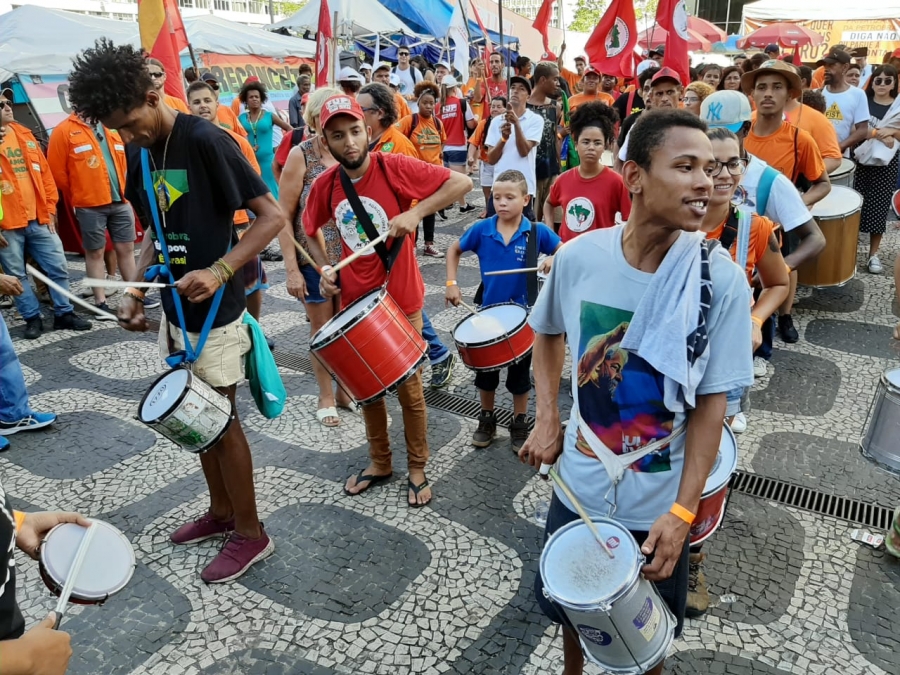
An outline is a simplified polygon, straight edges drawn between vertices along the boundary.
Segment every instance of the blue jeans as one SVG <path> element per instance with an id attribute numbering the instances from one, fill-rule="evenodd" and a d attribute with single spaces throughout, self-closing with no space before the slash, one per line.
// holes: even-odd
<path id="1" fill-rule="evenodd" d="M 17 309 L 26 321 L 40 316 L 40 303 L 29 282 L 25 268 L 25 256 L 29 254 L 42 269 L 48 278 L 64 289 L 69 290 L 67 263 L 60 238 L 50 231 L 49 227 L 41 225 L 36 221 L 32 221 L 24 228 L 2 231 L 9 246 L 0 249 L 0 264 L 6 273 L 19 279 L 23 288 L 23 294 L 13 298 Z M 55 315 L 60 316 L 74 311 L 73 306 L 65 296 L 50 287 L 49 291 L 53 302 Z"/>
<path id="2" fill-rule="evenodd" d="M 446 360 L 449 356 L 449 350 L 441 341 L 437 334 L 426 313 L 423 308 L 422 314 L 423 324 L 422 335 L 429 346 L 429 361 L 431 366 L 436 365 Z"/>
<path id="3" fill-rule="evenodd" d="M 4 320 L 0 316 L 0 421 L 13 422 L 20 420 L 32 414 L 29 404 L 24 377 L 19 360 L 14 350 L 11 338 Z"/>

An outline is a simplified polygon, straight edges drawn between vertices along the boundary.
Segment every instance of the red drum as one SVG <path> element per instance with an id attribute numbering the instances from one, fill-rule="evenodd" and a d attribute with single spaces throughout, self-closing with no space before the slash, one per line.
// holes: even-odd
<path id="1" fill-rule="evenodd" d="M 361 404 L 371 403 L 396 390 L 398 386 L 414 374 L 427 356 L 427 344 L 386 290 L 378 289 L 357 300 L 337 314 L 312 337 L 309 350 L 325 364 L 354 399 Z"/>
<path id="2" fill-rule="evenodd" d="M 473 370 L 486 372 L 499 370 L 522 359 L 530 353 L 534 343 L 534 333 L 527 321 L 527 309 L 514 303 L 503 303 L 485 307 L 476 315 L 471 315 L 458 323 L 454 330 L 454 338 L 460 357 L 464 364 Z"/>
<path id="3" fill-rule="evenodd" d="M 696 545 L 706 540 L 718 529 L 724 516 L 729 481 L 737 466 L 737 446 L 734 434 L 726 423 L 723 429 L 718 455 L 706 483 L 694 522 L 690 529 L 691 545 Z"/>

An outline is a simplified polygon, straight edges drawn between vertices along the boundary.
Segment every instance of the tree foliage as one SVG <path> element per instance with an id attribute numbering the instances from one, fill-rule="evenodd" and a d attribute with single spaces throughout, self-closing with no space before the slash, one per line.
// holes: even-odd
<path id="1" fill-rule="evenodd" d="M 591 33 L 600 20 L 608 5 L 607 0 L 578 0 L 572 20 L 568 26 L 568 30 Z M 635 5 L 635 14 L 638 25 L 638 30 L 644 30 L 646 21 L 651 26 L 655 18 L 659 0 L 636 0 Z"/>

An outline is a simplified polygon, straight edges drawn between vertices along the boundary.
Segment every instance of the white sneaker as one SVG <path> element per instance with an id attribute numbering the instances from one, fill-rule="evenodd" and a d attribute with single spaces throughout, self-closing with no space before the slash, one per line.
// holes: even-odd
<path id="1" fill-rule="evenodd" d="M 117 294 L 120 290 L 116 288 L 105 288 L 105 295 L 108 297 Z M 106 281 L 121 281 L 122 279 L 117 275 L 112 275 L 106 274 Z"/>
<path id="2" fill-rule="evenodd" d="M 747 421 L 746 416 L 741 412 L 733 417 L 730 427 L 733 433 L 740 434 L 747 430 Z"/>
<path id="3" fill-rule="evenodd" d="M 869 273 L 874 274 L 881 274 L 883 271 L 883 267 L 877 255 L 874 255 L 869 258 L 868 263 L 868 269 Z"/>
<path id="4" fill-rule="evenodd" d="M 761 357 L 756 356 L 753 360 L 753 367 L 754 377 L 762 377 L 767 374 L 768 366 L 768 362 Z"/>

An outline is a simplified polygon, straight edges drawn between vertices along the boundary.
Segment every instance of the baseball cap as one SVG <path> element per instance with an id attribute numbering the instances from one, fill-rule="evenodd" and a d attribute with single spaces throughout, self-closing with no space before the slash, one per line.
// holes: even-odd
<path id="1" fill-rule="evenodd" d="M 400 81 L 399 76 L 395 73 L 391 73 L 389 81 L 389 84 L 392 86 L 399 87 L 400 83 Z"/>
<path id="2" fill-rule="evenodd" d="M 796 69 L 791 65 L 780 60 L 775 59 L 771 59 L 762 63 L 759 68 L 744 74 L 741 79 L 741 87 L 745 94 L 749 97 L 754 87 L 756 80 L 760 75 L 768 73 L 773 73 L 784 77 L 788 82 L 791 89 L 790 94 L 791 98 L 799 98 L 802 93 L 802 82 Z"/>
<path id="3" fill-rule="evenodd" d="M 832 47 L 821 60 L 822 63 L 830 65 L 836 63 L 849 64 L 851 61 L 851 53 L 837 47 Z"/>
<path id="4" fill-rule="evenodd" d="M 657 82 L 664 79 L 673 79 L 677 84 L 681 85 L 681 79 L 678 73 L 670 67 L 662 67 L 651 79 L 651 86 Z"/>
<path id="5" fill-rule="evenodd" d="M 593 66 L 587 66 L 583 72 L 582 77 L 584 77 L 589 74 L 593 74 L 599 76 L 597 77 L 602 77 L 602 73 L 597 69 Z"/>
<path id="6" fill-rule="evenodd" d="M 518 83 L 526 87 L 526 88 L 530 95 L 532 91 L 532 87 L 531 82 L 527 79 L 523 77 L 519 76 L 514 76 L 509 79 L 510 88 L 514 83 Z"/>
<path id="7" fill-rule="evenodd" d="M 453 87 L 458 86 L 458 82 L 454 76 L 448 73 L 441 81 L 441 85 L 444 86 Z"/>
<path id="8" fill-rule="evenodd" d="M 652 56 L 654 54 L 661 56 L 665 56 L 665 46 L 662 44 L 655 47 L 657 48 L 652 49 L 648 52 L 648 56 Z"/>
<path id="9" fill-rule="evenodd" d="M 372 72 L 376 72 L 383 69 L 391 70 L 392 68 L 391 64 L 385 61 L 381 61 L 376 63 Z"/>
<path id="10" fill-rule="evenodd" d="M 701 102 L 700 119 L 705 121 L 710 128 L 724 127 L 737 134 L 745 123 L 751 120 L 752 113 L 748 97 L 740 92 L 731 90 L 716 91 Z"/>
<path id="11" fill-rule="evenodd" d="M 658 67 L 657 63 L 651 59 L 647 59 L 640 62 L 636 69 L 636 75 L 640 75 L 644 72 L 649 69 Z"/>
<path id="12" fill-rule="evenodd" d="M 773 43 L 769 43 L 765 48 L 763 53 L 780 52 L 780 49 L 777 44 Z"/>
<path id="13" fill-rule="evenodd" d="M 373 66 L 367 62 L 363 62 L 359 67 L 359 71 L 368 70 L 372 71 L 373 70 Z"/>
<path id="14" fill-rule="evenodd" d="M 442 66 L 448 70 L 451 70 L 450 64 L 445 61 L 440 61 L 435 64 L 436 68 L 440 66 Z"/>
<path id="15" fill-rule="evenodd" d="M 900 48 L 898 48 L 894 50 L 891 55 L 892 58 L 900 58 Z"/>
<path id="16" fill-rule="evenodd" d="M 345 81 L 353 81 L 363 83 L 364 79 L 356 70 L 348 66 L 342 68 L 339 72 L 337 79 L 338 82 Z"/>
<path id="17" fill-rule="evenodd" d="M 586 56 L 581 55 L 574 57 L 574 61 L 579 61 L 579 60 L 585 63 L 587 63 L 587 59 Z"/>
<path id="18" fill-rule="evenodd" d="M 201 74 L 199 79 L 204 82 L 208 82 L 219 83 L 218 79 L 216 77 L 213 73 L 209 72 L 205 72 Z"/>
<path id="19" fill-rule="evenodd" d="M 329 121 L 335 117 L 342 115 L 346 115 L 359 120 L 364 120 L 364 114 L 362 109 L 356 100 L 348 96 L 342 94 L 330 97 L 323 103 L 320 114 L 320 123 L 322 128 L 326 127 Z"/>
<path id="20" fill-rule="evenodd" d="M 14 99 L 14 93 L 12 89 L 8 87 L 0 89 L 0 95 L 4 96 L 8 101 L 12 102 Z"/>

